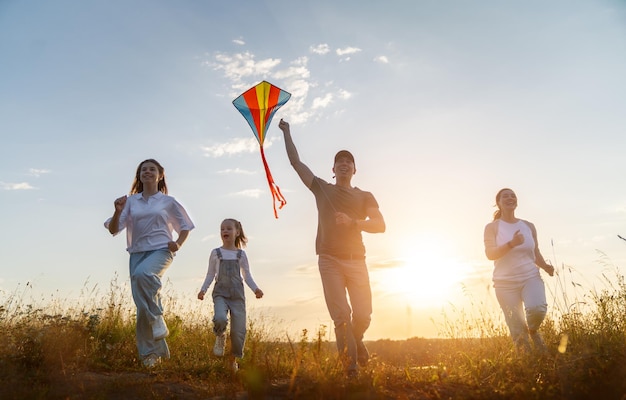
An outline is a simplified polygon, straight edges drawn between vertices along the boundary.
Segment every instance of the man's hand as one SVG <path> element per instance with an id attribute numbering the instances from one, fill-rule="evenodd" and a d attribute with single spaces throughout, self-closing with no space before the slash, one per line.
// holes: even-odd
<path id="1" fill-rule="evenodd" d="M 341 212 L 335 212 L 335 220 L 337 225 L 351 226 L 354 224 L 354 220 L 346 214 Z"/>
<path id="2" fill-rule="evenodd" d="M 281 130 L 285 133 L 289 133 L 290 132 L 290 128 L 289 123 L 281 119 L 278 125 Z"/>

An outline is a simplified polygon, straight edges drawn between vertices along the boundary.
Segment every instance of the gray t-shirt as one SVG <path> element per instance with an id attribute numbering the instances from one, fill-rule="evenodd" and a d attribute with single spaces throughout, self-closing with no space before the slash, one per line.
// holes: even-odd
<path id="1" fill-rule="evenodd" d="M 318 213 L 318 224 L 316 242 L 316 254 L 324 254 L 337 256 L 348 255 L 365 255 L 365 249 L 362 238 L 361 231 L 351 226 L 338 226 L 335 221 L 335 212 L 342 212 L 354 219 L 363 220 L 368 217 L 367 212 L 368 208 L 379 208 L 378 203 L 370 192 L 363 191 L 356 187 L 347 188 L 328 183 L 321 178 L 315 177 L 310 188 L 315 196 Z"/>

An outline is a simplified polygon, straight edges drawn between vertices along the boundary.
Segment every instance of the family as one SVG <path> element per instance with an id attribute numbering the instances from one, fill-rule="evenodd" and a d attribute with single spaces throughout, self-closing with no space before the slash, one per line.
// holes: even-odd
<path id="1" fill-rule="evenodd" d="M 375 196 L 352 185 L 352 178 L 356 172 L 355 159 L 348 150 L 336 152 L 332 169 L 336 183 L 329 183 L 315 175 L 301 160 L 291 135 L 289 124 L 281 119 L 278 125 L 283 133 L 287 156 L 292 166 L 303 183 L 314 195 L 318 213 L 318 222 L 315 246 L 326 306 L 334 324 L 336 345 L 348 377 L 356 376 L 359 368 L 367 365 L 370 353 L 362 340 L 371 322 L 372 297 L 362 233 L 382 233 L 387 228 Z M 113 236 L 126 229 L 127 250 L 130 254 L 129 267 L 132 296 L 136 306 L 136 342 L 139 356 L 144 366 L 151 368 L 170 356 L 166 338 L 169 333 L 164 317 L 160 293 L 163 275 L 173 261 L 174 254 L 181 249 L 194 225 L 184 207 L 168 193 L 163 165 L 153 159 L 146 159 L 138 165 L 129 195 L 122 196 L 114 200 L 114 214 L 103 224 Z M 488 259 L 494 261 L 493 281 L 497 299 L 501 307 L 512 338 L 518 348 L 531 349 L 529 337 L 537 350 L 546 350 L 538 330 L 547 312 L 545 288 L 538 268 L 544 269 L 551 277 L 555 269 L 545 261 L 539 250 L 534 224 L 516 217 L 517 197 L 511 189 L 505 188 L 496 194 L 497 209 L 493 221 L 486 225 L 484 232 L 485 253 Z M 249 261 L 244 250 L 247 240 L 241 222 L 227 217 L 220 225 L 221 246 L 210 251 L 207 276 L 197 296 L 202 301 L 213 283 L 212 297 L 214 309 L 213 330 L 216 337 L 213 351 L 216 356 L 224 356 L 228 319 L 230 315 L 230 352 L 228 363 L 234 372 L 238 369 L 237 359 L 243 357 L 246 334 L 246 311 L 244 283 L 261 299 L 264 294 L 252 277 Z"/>

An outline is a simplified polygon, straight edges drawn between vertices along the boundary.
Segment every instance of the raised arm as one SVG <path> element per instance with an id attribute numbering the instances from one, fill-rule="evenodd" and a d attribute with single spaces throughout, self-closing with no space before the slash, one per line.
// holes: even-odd
<path id="1" fill-rule="evenodd" d="M 314 176 L 313 172 L 301 161 L 293 140 L 291 136 L 289 124 L 281 119 L 279 123 L 279 128 L 283 131 L 286 150 L 290 163 L 295 170 L 302 181 L 306 186 L 310 188 L 313 182 Z"/>
<path id="2" fill-rule="evenodd" d="M 127 200 L 127 196 L 125 195 L 118 198 L 114 201 L 114 208 L 115 210 L 113 215 L 110 220 L 105 223 L 105 226 L 113 236 L 119 231 L 119 222 L 120 216 L 123 210 Z"/>

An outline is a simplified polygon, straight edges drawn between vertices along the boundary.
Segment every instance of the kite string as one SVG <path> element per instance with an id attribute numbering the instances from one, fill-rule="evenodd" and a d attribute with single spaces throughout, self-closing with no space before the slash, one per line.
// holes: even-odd
<path id="1" fill-rule="evenodd" d="M 260 149 L 261 155 L 268 182 L 273 199 L 273 207 L 275 218 L 278 218 L 276 207 L 276 202 L 280 202 L 279 209 L 281 209 L 286 203 L 286 201 L 280 190 L 280 188 L 275 184 L 265 157 L 263 146 L 261 144 Z"/>

